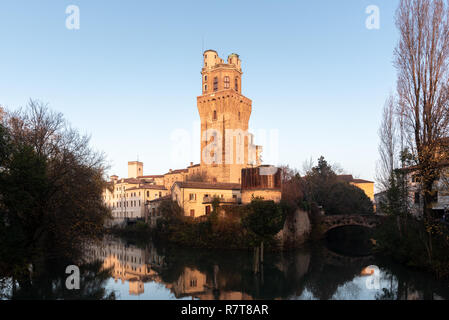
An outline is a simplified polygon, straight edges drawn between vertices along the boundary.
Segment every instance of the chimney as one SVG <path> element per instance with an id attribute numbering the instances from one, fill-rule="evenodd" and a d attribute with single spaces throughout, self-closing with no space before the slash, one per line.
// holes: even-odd
<path id="1" fill-rule="evenodd" d="M 190 162 L 190 166 L 193 166 L 193 162 Z"/>

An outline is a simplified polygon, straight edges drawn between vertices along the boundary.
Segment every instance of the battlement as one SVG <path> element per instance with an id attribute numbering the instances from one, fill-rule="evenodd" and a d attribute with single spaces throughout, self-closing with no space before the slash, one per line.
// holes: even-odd
<path id="1" fill-rule="evenodd" d="M 226 64 L 223 59 L 219 57 L 218 53 L 214 50 L 206 50 L 203 54 L 204 59 L 203 63 L 203 72 L 213 69 L 220 68 L 230 68 L 235 69 L 241 72 L 241 61 L 238 54 L 234 53 L 230 54 L 227 59 Z"/>
<path id="2" fill-rule="evenodd" d="M 203 53 L 204 63 L 201 71 L 203 80 L 202 83 L 202 94 L 205 95 L 219 91 L 226 90 L 232 90 L 238 93 L 241 93 L 241 78 L 242 74 L 241 65 L 241 61 L 238 54 L 234 53 L 230 54 L 227 59 L 227 63 L 221 58 L 215 50 L 207 50 Z"/>

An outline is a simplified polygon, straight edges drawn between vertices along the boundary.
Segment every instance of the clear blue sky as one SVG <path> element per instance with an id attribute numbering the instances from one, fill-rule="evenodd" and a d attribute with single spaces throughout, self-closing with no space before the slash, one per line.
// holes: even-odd
<path id="1" fill-rule="evenodd" d="M 127 176 L 127 161 L 137 159 L 144 161 L 144 174 L 159 174 L 200 160 L 196 97 L 201 94 L 202 48 L 215 49 L 223 59 L 233 51 L 241 55 L 243 71 L 243 94 L 253 100 L 253 111 L 250 121 L 250 129 L 268 153 L 272 145 L 257 136 L 258 132 L 279 130 L 278 164 L 287 164 L 300 169 L 305 160 L 323 155 L 332 163 L 338 163 L 348 172 L 361 178 L 374 179 L 378 140 L 377 132 L 385 99 L 395 87 L 396 78 L 392 60 L 397 39 L 394 18 L 397 0 L 235 1 L 125 1 L 1 0 L 0 5 L 0 104 L 10 109 L 24 106 L 30 98 L 48 102 L 51 108 L 63 113 L 73 126 L 90 135 L 93 147 L 106 153 L 111 165 L 110 173 Z M 65 27 L 66 7 L 72 3 L 80 7 L 80 30 L 69 30 Z M 377 5 L 380 9 L 380 30 L 368 30 L 365 26 L 367 5 Z M 175 141 L 170 138 L 181 130 L 188 132 L 192 137 L 183 143 L 188 153 L 173 156 Z M 273 163 L 276 157 L 265 155 L 265 160 Z"/>

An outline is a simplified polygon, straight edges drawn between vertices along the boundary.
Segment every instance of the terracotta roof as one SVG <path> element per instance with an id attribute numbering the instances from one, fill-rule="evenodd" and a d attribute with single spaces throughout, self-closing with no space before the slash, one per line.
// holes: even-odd
<path id="1" fill-rule="evenodd" d="M 367 180 L 361 179 L 354 179 L 352 175 L 338 175 L 337 178 L 340 182 L 341 181 L 349 183 L 373 183 L 375 182 Z"/>
<path id="2" fill-rule="evenodd" d="M 165 176 L 163 175 L 147 175 L 143 176 L 139 176 L 137 177 L 138 179 L 145 178 L 162 178 Z"/>
<path id="3" fill-rule="evenodd" d="M 354 180 L 353 176 L 351 175 L 338 175 L 337 178 L 340 181 L 346 182 L 350 182 Z"/>
<path id="4" fill-rule="evenodd" d="M 176 170 L 172 170 L 172 171 L 165 174 L 166 175 L 173 174 L 184 173 L 188 172 L 188 169 L 178 169 Z"/>
<path id="5" fill-rule="evenodd" d="M 180 188 L 201 189 L 215 189 L 234 190 L 239 190 L 241 189 L 241 185 L 237 183 L 217 183 L 199 182 L 195 182 L 191 181 L 189 182 L 175 182 L 174 185 L 178 185 Z"/>
<path id="6" fill-rule="evenodd" d="M 117 183 L 122 183 L 136 184 L 140 184 L 142 181 L 138 179 L 134 178 L 123 178 L 123 179 L 119 179 L 118 178 Z M 123 180 L 123 182 L 121 181 Z"/>
<path id="7" fill-rule="evenodd" d="M 367 180 L 361 179 L 354 179 L 350 182 L 357 183 L 373 183 L 375 182 Z"/>
<path id="8" fill-rule="evenodd" d="M 139 185 L 138 187 L 134 187 L 127 189 L 127 191 L 129 190 L 146 189 L 164 190 L 168 190 L 164 187 L 166 186 L 156 185 L 151 185 L 147 184 L 149 185 Z"/>
<path id="9" fill-rule="evenodd" d="M 166 200 L 170 200 L 171 199 L 171 195 L 168 195 L 152 200 L 149 201 L 150 203 L 162 201 Z"/>

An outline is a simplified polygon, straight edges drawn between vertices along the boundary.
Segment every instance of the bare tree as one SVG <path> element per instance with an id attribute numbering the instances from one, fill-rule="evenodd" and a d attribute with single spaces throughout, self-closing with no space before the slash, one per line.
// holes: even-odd
<path id="1" fill-rule="evenodd" d="M 302 169 L 301 173 L 303 176 L 307 175 L 307 173 L 311 172 L 311 171 L 314 166 L 314 162 L 311 156 L 310 158 L 304 161 L 302 165 Z"/>
<path id="2" fill-rule="evenodd" d="M 396 167 L 397 147 L 397 128 L 395 114 L 395 104 L 393 95 L 390 95 L 384 106 L 381 125 L 379 129 L 379 135 L 380 141 L 378 149 L 379 149 L 380 158 L 377 165 L 376 179 L 381 191 L 389 190 L 391 178 L 393 171 Z"/>
<path id="3" fill-rule="evenodd" d="M 106 166 L 103 154 L 93 151 L 89 145 L 89 137 L 81 135 L 67 124 L 62 115 L 52 111 L 44 104 L 31 100 L 26 109 L 11 113 L 7 113 L 2 122 L 7 129 L 11 142 L 12 154 L 7 162 L 8 170 L 4 170 L 0 177 L 0 203 L 4 202 L 6 210 L 2 211 L 7 221 L 14 221 L 14 226 L 23 226 L 24 234 L 24 247 L 31 251 L 37 250 L 37 245 L 52 244 L 51 248 L 68 254 L 75 251 L 84 240 L 100 235 L 105 221 L 110 217 L 110 210 L 104 204 L 102 193 L 106 185 L 104 179 Z"/>
<path id="4" fill-rule="evenodd" d="M 448 61 L 449 53 L 449 11 L 446 2 L 442 0 L 401 0 L 396 16 L 396 24 L 399 30 L 400 39 L 395 51 L 395 63 L 398 73 L 397 89 L 398 95 L 398 111 L 403 119 L 404 133 L 405 140 L 412 155 L 422 180 L 422 188 L 424 195 L 424 210 L 426 218 L 432 218 L 432 207 L 433 185 L 440 174 L 440 168 L 441 154 L 438 150 L 442 139 L 448 135 L 449 121 Z"/>

